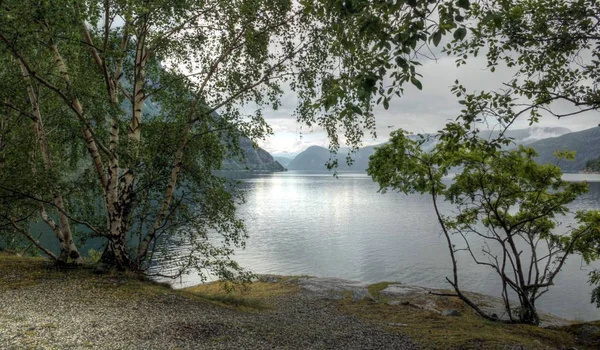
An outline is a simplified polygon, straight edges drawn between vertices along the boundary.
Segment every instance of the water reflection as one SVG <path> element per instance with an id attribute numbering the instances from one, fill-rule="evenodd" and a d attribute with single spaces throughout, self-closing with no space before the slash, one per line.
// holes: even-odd
<path id="1" fill-rule="evenodd" d="M 392 281 L 434 287 L 448 288 L 444 278 L 452 273 L 446 246 L 433 212 L 430 197 L 389 193 L 383 195 L 377 192 L 378 186 L 365 174 L 340 173 L 337 180 L 329 173 L 316 174 L 297 172 L 251 175 L 240 184 L 248 202 L 239 208 L 239 213 L 246 221 L 250 238 L 247 242 L 247 249 L 236 252 L 236 261 L 255 272 L 294 275 L 332 276 L 369 282 Z M 591 288 L 587 283 L 587 274 L 591 268 L 582 268 L 581 258 L 571 257 L 555 281 L 556 285 L 540 301 L 540 308 L 564 317 L 588 320 L 600 318 L 600 311 L 589 303 Z M 489 268 L 474 265 L 465 255 L 459 261 L 461 283 L 464 289 L 498 295 L 499 283 Z M 600 175 L 567 174 L 565 178 L 576 181 L 585 180 L 590 181 L 590 192 L 573 203 L 573 209 L 599 208 L 600 200 Z M 195 284 L 199 281 L 190 276 L 182 285 Z M 442 205 L 442 210 L 449 210 L 450 206 Z"/>

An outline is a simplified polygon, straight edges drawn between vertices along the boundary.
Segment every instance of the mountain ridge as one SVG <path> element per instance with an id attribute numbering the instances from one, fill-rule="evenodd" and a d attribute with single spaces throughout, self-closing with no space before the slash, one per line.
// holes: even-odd
<path id="1" fill-rule="evenodd" d="M 566 149 L 576 152 L 575 162 L 563 162 L 559 164 L 564 171 L 570 172 L 584 170 L 586 161 L 600 157 L 600 128 L 596 127 L 590 129 L 574 132 L 564 127 L 530 127 L 530 128 L 510 130 L 504 134 L 513 140 L 515 144 L 534 148 L 539 155 L 537 159 L 541 163 L 555 162 L 554 151 Z M 313 145 L 297 155 L 287 166 L 288 170 L 322 171 L 327 169 L 326 164 L 329 160 L 331 155 L 327 148 Z M 343 170 L 366 171 L 370 155 L 374 153 L 376 147 L 383 144 L 362 147 L 356 153 L 352 154 L 353 164 L 349 167 L 346 162 L 347 149 L 341 149 L 333 159 L 339 160 L 337 170 Z M 500 131 L 490 130 L 484 130 L 480 132 L 481 138 L 490 139 L 498 137 Z M 438 141 L 433 138 L 421 146 L 428 150 L 433 148 Z M 432 133 L 427 136 L 434 136 Z"/>
<path id="2" fill-rule="evenodd" d="M 242 151 L 242 156 L 232 156 L 224 159 L 220 170 L 231 171 L 258 171 L 273 172 L 286 171 L 285 167 L 276 160 L 274 158 L 269 152 L 257 146 L 255 146 L 251 140 L 245 137 L 240 137 L 239 142 L 239 146 Z"/>
<path id="3" fill-rule="evenodd" d="M 537 161 L 543 164 L 550 163 L 556 163 L 556 158 L 553 153 L 558 150 L 567 150 L 576 152 L 574 161 L 561 161 L 559 165 L 563 171 L 570 172 L 580 171 L 585 169 L 587 161 L 595 159 L 600 156 L 600 127 L 594 127 L 592 128 L 576 132 L 573 132 L 556 137 L 543 139 L 529 144 L 527 146 L 535 149 L 538 154 Z"/>

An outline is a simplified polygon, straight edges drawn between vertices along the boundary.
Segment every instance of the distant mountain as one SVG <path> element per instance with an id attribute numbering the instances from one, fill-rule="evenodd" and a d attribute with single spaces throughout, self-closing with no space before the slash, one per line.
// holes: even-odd
<path id="1" fill-rule="evenodd" d="M 595 159 L 600 156 L 600 126 L 581 131 L 569 133 L 558 137 L 544 139 L 526 145 L 535 149 L 539 153 L 538 161 L 543 164 L 550 163 L 556 163 L 556 159 L 553 154 L 556 151 L 565 149 L 576 152 L 575 161 L 561 161 L 560 166 L 564 171 L 579 171 L 585 169 L 587 161 Z"/>
<path id="2" fill-rule="evenodd" d="M 571 132 L 568 128 L 560 127 L 531 127 L 523 129 L 508 130 L 505 134 L 506 137 L 512 138 L 515 143 L 521 145 L 527 145 L 540 140 L 550 138 L 562 136 Z M 484 139 L 493 139 L 499 137 L 499 131 L 495 130 L 484 130 L 480 132 L 480 137 Z"/>
<path id="3" fill-rule="evenodd" d="M 239 145 L 242 150 L 244 157 L 230 157 L 224 160 L 222 166 L 222 170 L 237 171 L 241 170 L 260 171 L 267 171 L 272 172 L 285 170 L 285 168 L 266 151 L 259 147 L 254 148 L 251 140 L 242 136 L 239 141 Z"/>
<path id="4" fill-rule="evenodd" d="M 561 136 L 572 132 L 568 129 L 563 127 L 528 127 L 530 128 L 509 130 L 503 135 L 513 140 L 513 146 L 509 146 L 506 148 L 511 148 L 515 145 L 528 145 L 532 143 L 543 139 Z M 428 141 L 422 144 L 421 148 L 426 151 L 430 150 L 436 145 L 438 141 L 435 137 L 435 134 L 425 134 L 424 136 L 429 137 Z M 499 137 L 499 131 L 495 130 L 483 130 L 479 132 L 479 137 L 483 139 L 491 140 Z M 416 135 L 411 135 L 410 138 L 417 141 L 420 138 Z"/>
<path id="5" fill-rule="evenodd" d="M 285 167 L 287 167 L 291 161 L 292 161 L 294 157 L 288 157 L 274 156 L 272 157 L 282 165 Z"/>
<path id="6" fill-rule="evenodd" d="M 270 152 L 273 157 L 276 158 L 280 157 L 284 158 L 288 158 L 291 160 L 297 156 L 297 155 L 302 152 L 293 152 L 286 151 L 282 152 Z"/>
<path id="7" fill-rule="evenodd" d="M 267 151 L 259 147 L 254 148 L 251 140 L 243 136 L 239 138 L 239 145 L 242 150 L 243 157 L 230 156 L 223 160 L 221 170 L 234 171 L 244 170 L 257 171 L 267 171 L 271 172 L 282 171 L 286 169 L 270 155 Z M 161 105 L 150 98 L 147 98 L 143 106 L 143 111 L 146 118 L 155 118 L 161 115 Z M 124 99 L 122 106 L 123 110 L 129 113 L 131 109 L 131 103 L 128 99 Z M 121 81 L 124 86 L 131 87 L 131 85 L 124 77 Z M 216 112 L 212 112 L 212 117 L 216 119 L 220 119 L 220 115 Z"/>
<path id="8" fill-rule="evenodd" d="M 312 146 L 307 149 L 296 156 L 286 167 L 290 170 L 309 170 L 316 171 L 327 170 L 325 163 L 326 164 L 330 158 L 330 151 L 326 148 L 318 146 Z M 368 146 L 361 148 L 357 153 L 350 155 L 354 161 L 352 165 L 348 166 L 346 161 L 346 157 L 348 153 L 348 149 L 342 149 L 337 153 L 338 165 L 338 170 L 346 170 L 365 171 L 368 166 L 369 157 L 374 153 L 376 146 Z"/>
<path id="9" fill-rule="evenodd" d="M 510 130 L 504 135 L 512 139 L 517 144 L 530 146 L 547 138 L 558 137 L 569 135 L 570 130 L 563 127 L 529 127 L 531 128 Z M 330 153 L 327 148 L 316 146 L 312 146 L 299 154 L 290 162 L 285 166 L 290 170 L 302 170 L 319 171 L 326 170 L 325 163 L 330 159 Z M 351 155 L 354 161 L 353 165 L 349 167 L 346 163 L 347 149 L 342 149 L 337 153 L 338 165 L 338 170 L 344 170 L 365 171 L 368 167 L 369 158 L 374 152 L 376 147 L 381 145 L 362 147 L 356 154 Z M 434 134 L 423 135 L 430 138 L 420 146 L 426 151 L 432 150 L 438 142 Z M 480 132 L 480 136 L 485 139 L 497 138 L 500 132 L 492 130 L 484 130 Z M 414 140 L 418 140 L 420 136 L 414 135 L 409 136 Z"/>

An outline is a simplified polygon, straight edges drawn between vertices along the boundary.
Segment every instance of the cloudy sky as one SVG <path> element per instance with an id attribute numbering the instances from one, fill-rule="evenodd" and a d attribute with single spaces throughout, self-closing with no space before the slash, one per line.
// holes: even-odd
<path id="1" fill-rule="evenodd" d="M 377 140 L 367 136 L 364 141 L 364 145 L 377 144 L 387 141 L 390 131 L 400 128 L 416 133 L 420 132 L 431 133 L 441 129 L 447 121 L 456 118 L 462 106 L 457 103 L 457 98 L 449 92 L 456 78 L 470 90 L 497 90 L 502 87 L 502 82 L 509 80 L 512 75 L 510 69 L 499 67 L 494 74 L 485 69 L 485 58 L 471 59 L 466 66 L 457 68 L 453 57 L 440 55 L 436 61 L 431 60 L 423 61 L 420 71 L 424 90 L 420 91 L 408 83 L 405 87 L 405 96 L 393 99 L 388 110 L 378 106 L 375 110 L 377 125 Z M 283 105 L 276 111 L 265 111 L 266 118 L 272 127 L 275 133 L 258 144 L 272 154 L 280 155 L 287 153 L 292 155 L 300 152 L 312 145 L 327 147 L 328 141 L 325 133 L 318 128 L 310 129 L 296 121 L 292 116 L 296 103 L 295 96 L 291 93 L 283 95 Z M 574 132 L 596 126 L 600 123 L 600 116 L 596 111 L 558 120 L 551 116 L 545 116 L 537 126 L 559 126 L 568 128 Z M 526 117 L 515 123 L 514 128 L 524 128 L 528 126 Z M 557 110 L 567 110 L 567 105 L 562 106 L 558 105 Z"/>

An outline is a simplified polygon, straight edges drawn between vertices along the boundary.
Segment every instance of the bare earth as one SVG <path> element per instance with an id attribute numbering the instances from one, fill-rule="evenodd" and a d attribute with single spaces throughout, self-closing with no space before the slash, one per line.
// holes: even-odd
<path id="1" fill-rule="evenodd" d="M 80 279 L 71 278 L 64 272 L 49 272 L 49 278 L 42 277 L 19 284 L 19 277 L 7 275 L 8 271 L 1 271 L 0 283 L 5 282 L 4 288 L 0 287 L 0 349 L 415 349 L 419 347 L 405 336 L 361 321 L 337 310 L 334 301 L 327 294 L 300 288 L 296 293 L 274 296 L 267 301 L 267 307 L 259 311 L 250 311 L 224 306 L 179 292 L 173 292 L 163 287 L 146 290 L 141 287 L 138 293 L 128 280 L 96 278 L 82 284 Z M 6 288 L 9 284 L 14 286 L 16 281 L 17 288 Z"/>
<path id="2" fill-rule="evenodd" d="M 264 276 L 249 286 L 249 290 L 238 290 L 232 294 L 225 294 L 218 284 L 208 284 L 177 291 L 167 286 L 149 282 L 134 275 L 111 272 L 95 275 L 89 266 L 69 271 L 61 270 L 42 259 L 20 258 L 0 253 L 0 349 L 420 349 L 600 349 L 600 322 L 576 324 L 548 315 L 541 315 L 545 324 L 556 327 L 548 329 L 524 325 L 509 325 L 486 321 L 476 315 L 448 292 L 395 283 L 382 282 L 374 285 L 332 278 Z M 497 298 L 468 293 L 480 306 L 502 318 L 502 305 Z"/>

